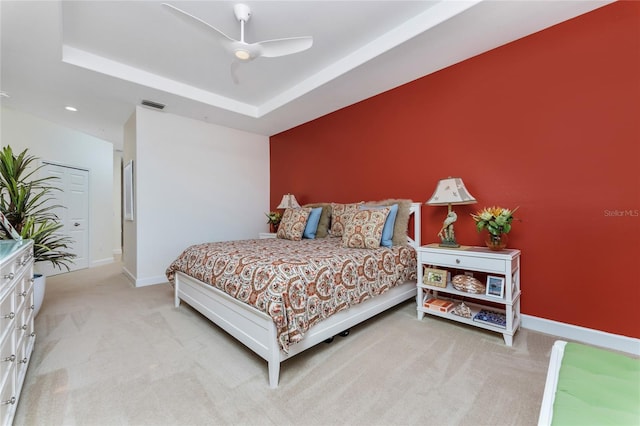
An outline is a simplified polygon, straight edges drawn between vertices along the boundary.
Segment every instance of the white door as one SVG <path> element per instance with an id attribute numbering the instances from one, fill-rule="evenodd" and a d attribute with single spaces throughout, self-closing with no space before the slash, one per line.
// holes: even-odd
<path id="1" fill-rule="evenodd" d="M 55 209 L 54 213 L 58 216 L 63 226 L 58 233 L 68 236 L 73 240 L 67 251 L 76 255 L 72 262 L 68 263 L 71 271 L 89 267 L 89 238 L 88 229 L 89 207 L 89 188 L 88 184 L 89 172 L 86 170 L 46 163 L 42 170 L 43 176 L 55 176 L 59 178 L 49 182 L 61 189 L 51 193 L 54 203 L 66 207 Z M 37 271 L 48 276 L 66 272 L 66 268 L 54 268 L 49 261 L 37 264 Z"/>

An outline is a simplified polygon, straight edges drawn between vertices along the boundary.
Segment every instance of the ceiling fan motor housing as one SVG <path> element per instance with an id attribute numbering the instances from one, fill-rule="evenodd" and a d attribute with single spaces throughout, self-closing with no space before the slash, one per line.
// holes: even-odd
<path id="1" fill-rule="evenodd" d="M 234 6 L 234 13 L 237 20 L 242 22 L 246 22 L 250 19 L 251 15 L 251 11 L 249 6 L 244 4 L 237 4 L 235 5 Z"/>

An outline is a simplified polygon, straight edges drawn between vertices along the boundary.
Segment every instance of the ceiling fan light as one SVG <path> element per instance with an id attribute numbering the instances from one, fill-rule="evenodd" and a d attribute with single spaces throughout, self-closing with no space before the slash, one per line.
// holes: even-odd
<path id="1" fill-rule="evenodd" d="M 246 60 L 250 59 L 250 54 L 247 50 L 239 49 L 235 51 L 235 57 L 241 60 Z"/>

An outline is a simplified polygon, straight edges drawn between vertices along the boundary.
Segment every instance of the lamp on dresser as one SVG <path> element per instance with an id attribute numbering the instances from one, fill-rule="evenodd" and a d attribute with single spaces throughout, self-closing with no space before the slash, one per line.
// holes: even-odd
<path id="1" fill-rule="evenodd" d="M 283 195 L 282 199 L 280 203 L 277 207 L 279 209 L 295 208 L 299 208 L 301 206 L 300 205 L 293 194 L 288 193 L 284 195 Z"/>
<path id="2" fill-rule="evenodd" d="M 439 181 L 433 194 L 426 203 L 427 205 L 436 206 L 448 205 L 448 213 L 443 223 L 442 227 L 437 235 L 441 238 L 440 246 L 445 247 L 460 247 L 455 238 L 454 229 L 454 223 L 457 219 L 457 215 L 452 209 L 452 205 L 463 205 L 477 203 L 476 199 L 472 196 L 466 188 L 461 178 L 448 177 Z"/>

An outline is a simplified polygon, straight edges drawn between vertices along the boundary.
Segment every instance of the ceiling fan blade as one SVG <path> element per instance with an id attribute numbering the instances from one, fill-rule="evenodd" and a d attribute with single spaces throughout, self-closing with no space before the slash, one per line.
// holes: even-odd
<path id="1" fill-rule="evenodd" d="M 301 52 L 310 48 L 313 43 L 313 37 L 309 36 L 304 37 L 299 37 L 269 40 L 252 44 L 260 46 L 261 50 L 260 56 L 265 57 L 276 57 L 288 55 Z"/>
<path id="2" fill-rule="evenodd" d="M 195 25 L 198 29 L 202 31 L 207 35 L 211 36 L 212 35 L 219 39 L 229 42 L 233 42 L 237 40 L 235 40 L 223 33 L 223 32 L 204 21 L 172 5 L 167 3 L 162 3 L 166 10 L 170 12 L 175 16 L 187 23 L 191 25 Z"/>

